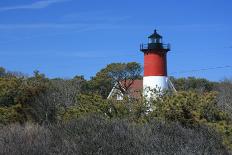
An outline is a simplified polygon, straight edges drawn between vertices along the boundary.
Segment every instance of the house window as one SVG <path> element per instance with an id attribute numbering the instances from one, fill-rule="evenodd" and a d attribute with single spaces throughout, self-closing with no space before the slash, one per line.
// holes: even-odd
<path id="1" fill-rule="evenodd" d="M 123 100 L 123 96 L 118 94 L 117 95 L 117 100 Z"/>

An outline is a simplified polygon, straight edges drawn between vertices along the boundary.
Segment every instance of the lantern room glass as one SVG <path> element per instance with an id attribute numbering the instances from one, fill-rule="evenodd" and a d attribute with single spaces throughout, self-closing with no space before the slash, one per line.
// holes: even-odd
<path id="1" fill-rule="evenodd" d="M 149 38 L 149 43 L 162 43 L 162 38 Z"/>

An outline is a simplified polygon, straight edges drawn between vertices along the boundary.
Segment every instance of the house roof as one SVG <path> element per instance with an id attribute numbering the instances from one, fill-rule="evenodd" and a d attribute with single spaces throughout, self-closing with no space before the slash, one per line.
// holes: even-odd
<path id="1" fill-rule="evenodd" d="M 130 89 L 135 90 L 144 88 L 143 87 L 143 80 L 134 80 L 131 86 L 130 85 Z M 119 82 L 123 85 L 126 85 L 124 84 L 128 85 L 131 81 L 127 80 L 126 83 L 123 81 Z"/>
<path id="2" fill-rule="evenodd" d="M 128 93 L 130 97 L 134 98 L 138 98 L 141 97 L 141 93 L 143 89 L 143 80 L 134 80 L 132 84 L 129 89 Z M 127 84 L 125 85 L 127 85 L 131 82 L 130 81 L 126 81 L 126 82 L 125 84 L 123 80 L 121 83 L 123 85 Z"/>

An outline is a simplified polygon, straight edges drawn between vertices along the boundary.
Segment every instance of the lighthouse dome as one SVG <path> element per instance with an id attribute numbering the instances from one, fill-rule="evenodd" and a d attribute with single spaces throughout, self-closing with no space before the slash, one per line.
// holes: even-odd
<path id="1" fill-rule="evenodd" d="M 161 39 L 163 37 L 161 35 L 157 33 L 157 30 L 154 30 L 154 33 L 147 38 L 154 39 Z"/>

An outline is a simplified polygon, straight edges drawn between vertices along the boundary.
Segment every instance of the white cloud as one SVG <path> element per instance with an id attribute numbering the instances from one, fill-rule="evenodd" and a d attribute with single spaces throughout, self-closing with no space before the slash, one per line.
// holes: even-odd
<path id="1" fill-rule="evenodd" d="M 21 9 L 42 9 L 50 6 L 51 5 L 62 2 L 70 1 L 68 0 L 41 0 L 43 1 L 38 1 L 31 4 L 23 5 L 12 6 L 6 7 L 1 7 L 0 10 L 1 11 L 18 10 Z"/>

